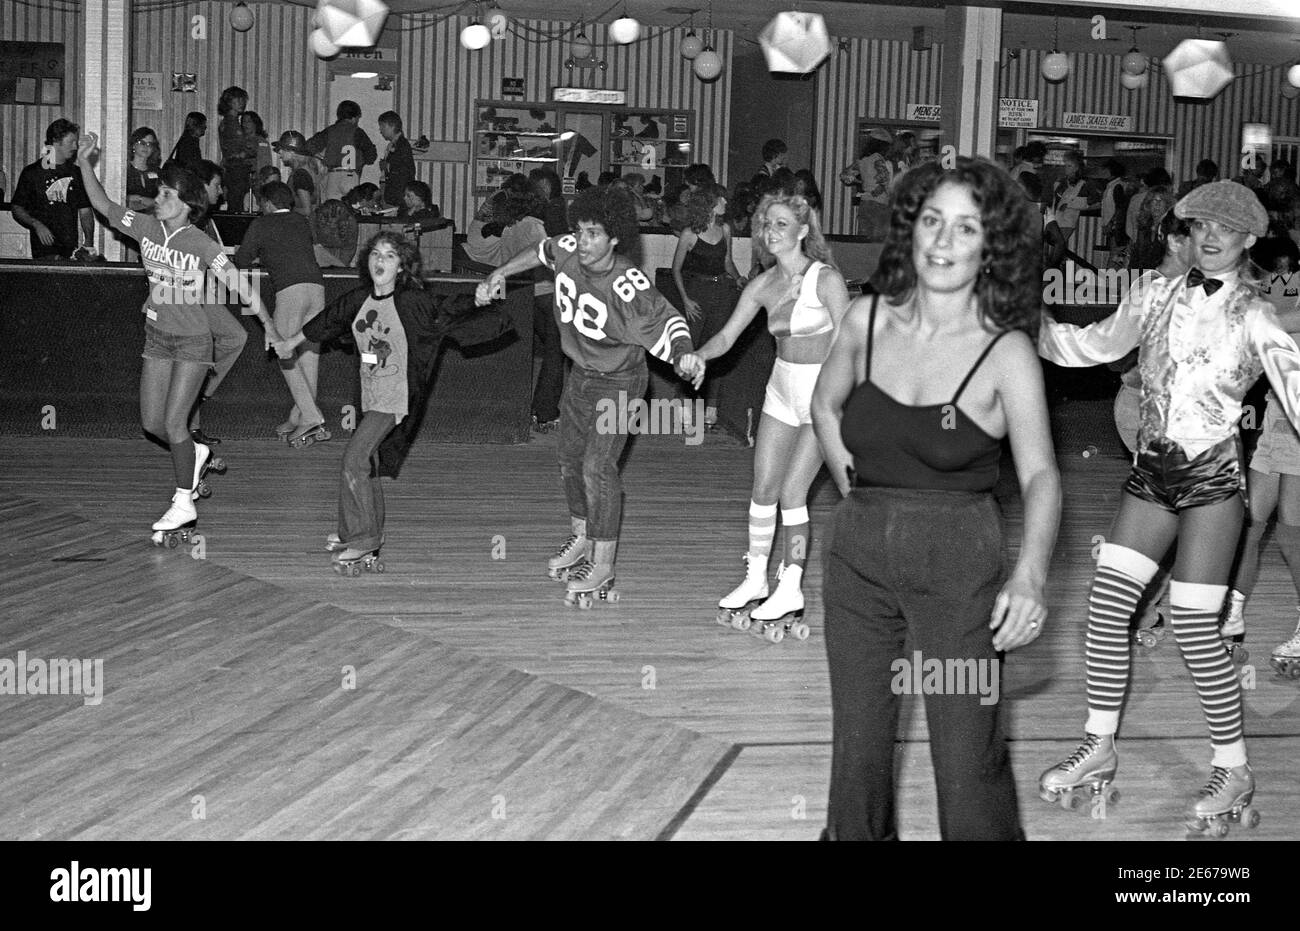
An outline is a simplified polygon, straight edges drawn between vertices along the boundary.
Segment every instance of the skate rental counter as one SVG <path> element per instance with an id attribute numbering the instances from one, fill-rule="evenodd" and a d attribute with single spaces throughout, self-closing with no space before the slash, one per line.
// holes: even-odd
<path id="1" fill-rule="evenodd" d="M 140 436 L 138 397 L 147 279 L 138 263 L 43 263 L 0 260 L 0 352 L 0 434 L 38 435 L 49 432 L 101 437 Z M 521 284 L 510 288 L 505 302 L 516 334 L 464 353 L 452 343 L 445 344 L 420 439 L 447 442 L 526 442 L 529 434 L 532 373 L 532 288 Z M 244 439 L 269 438 L 291 405 L 277 362 L 267 356 L 261 324 L 254 317 L 240 316 L 249 337 L 245 349 L 223 385 L 203 410 L 204 430 L 216 436 Z M 321 358 L 319 402 L 331 426 L 343 423 L 351 405 L 353 419 L 359 413 L 359 362 L 349 346 L 341 351 L 325 351 Z M 472 294 L 480 279 L 473 276 L 438 275 L 426 280 L 426 288 L 435 295 Z M 360 285 L 356 269 L 323 270 L 328 301 Z M 262 285 L 263 298 L 269 310 L 274 308 L 274 295 Z"/>

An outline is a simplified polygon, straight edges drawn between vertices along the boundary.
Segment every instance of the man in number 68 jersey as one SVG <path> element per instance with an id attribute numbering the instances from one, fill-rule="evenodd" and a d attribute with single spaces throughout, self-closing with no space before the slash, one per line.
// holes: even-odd
<path id="1" fill-rule="evenodd" d="M 568 580 L 567 601 L 589 606 L 594 592 L 603 597 L 611 592 L 622 507 L 622 490 L 618 461 L 627 439 L 628 406 L 643 397 L 649 380 L 645 352 L 676 365 L 679 376 L 698 383 L 704 371 L 684 371 L 677 362 L 693 349 L 686 322 L 623 253 L 637 242 L 638 230 L 633 201 L 622 191 L 592 187 L 576 197 L 568 218 L 577 231 L 545 240 L 498 267 L 478 288 L 476 298 L 480 306 L 504 295 L 506 278 L 543 265 L 555 272 L 554 306 L 564 353 L 574 362 L 560 402 L 559 464 L 571 519 L 571 534 L 548 564 L 550 577 Z"/>

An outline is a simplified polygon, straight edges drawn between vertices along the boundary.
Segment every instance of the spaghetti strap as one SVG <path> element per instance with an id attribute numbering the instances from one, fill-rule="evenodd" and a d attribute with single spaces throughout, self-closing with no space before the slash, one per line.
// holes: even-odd
<path id="1" fill-rule="evenodd" d="M 961 383 L 957 391 L 950 404 L 955 406 L 967 385 L 977 370 L 998 341 L 1010 331 L 1004 330 L 996 335 L 988 344 L 982 352 Z"/>
<path id="2" fill-rule="evenodd" d="M 871 365 L 873 352 L 874 330 L 879 295 L 877 293 L 873 298 L 870 311 L 865 375 L 866 380 L 870 380 Z"/>

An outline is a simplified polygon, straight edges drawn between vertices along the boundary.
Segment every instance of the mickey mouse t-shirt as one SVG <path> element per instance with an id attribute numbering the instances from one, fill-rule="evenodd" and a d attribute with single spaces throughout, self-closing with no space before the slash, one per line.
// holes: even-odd
<path id="1" fill-rule="evenodd" d="M 362 410 L 393 414 L 397 424 L 409 413 L 407 376 L 408 350 L 406 335 L 397 312 L 393 294 L 378 299 L 372 294 L 361 306 L 353 322 L 353 331 L 361 362 L 360 367 Z"/>

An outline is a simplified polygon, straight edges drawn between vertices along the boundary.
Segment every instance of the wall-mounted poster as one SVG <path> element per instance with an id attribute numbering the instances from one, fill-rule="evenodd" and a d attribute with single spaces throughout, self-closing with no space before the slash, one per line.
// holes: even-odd
<path id="1" fill-rule="evenodd" d="M 142 110 L 163 110 L 163 73 L 133 72 L 132 108 Z"/>
<path id="2" fill-rule="evenodd" d="M 0 104 L 60 106 L 63 102 L 63 88 L 65 83 L 64 48 L 63 43 L 18 42 L 2 41 L 0 45 Z"/>
<path id="3" fill-rule="evenodd" d="M 196 73 L 188 73 L 172 72 L 172 92 L 197 93 L 197 77 Z"/>

